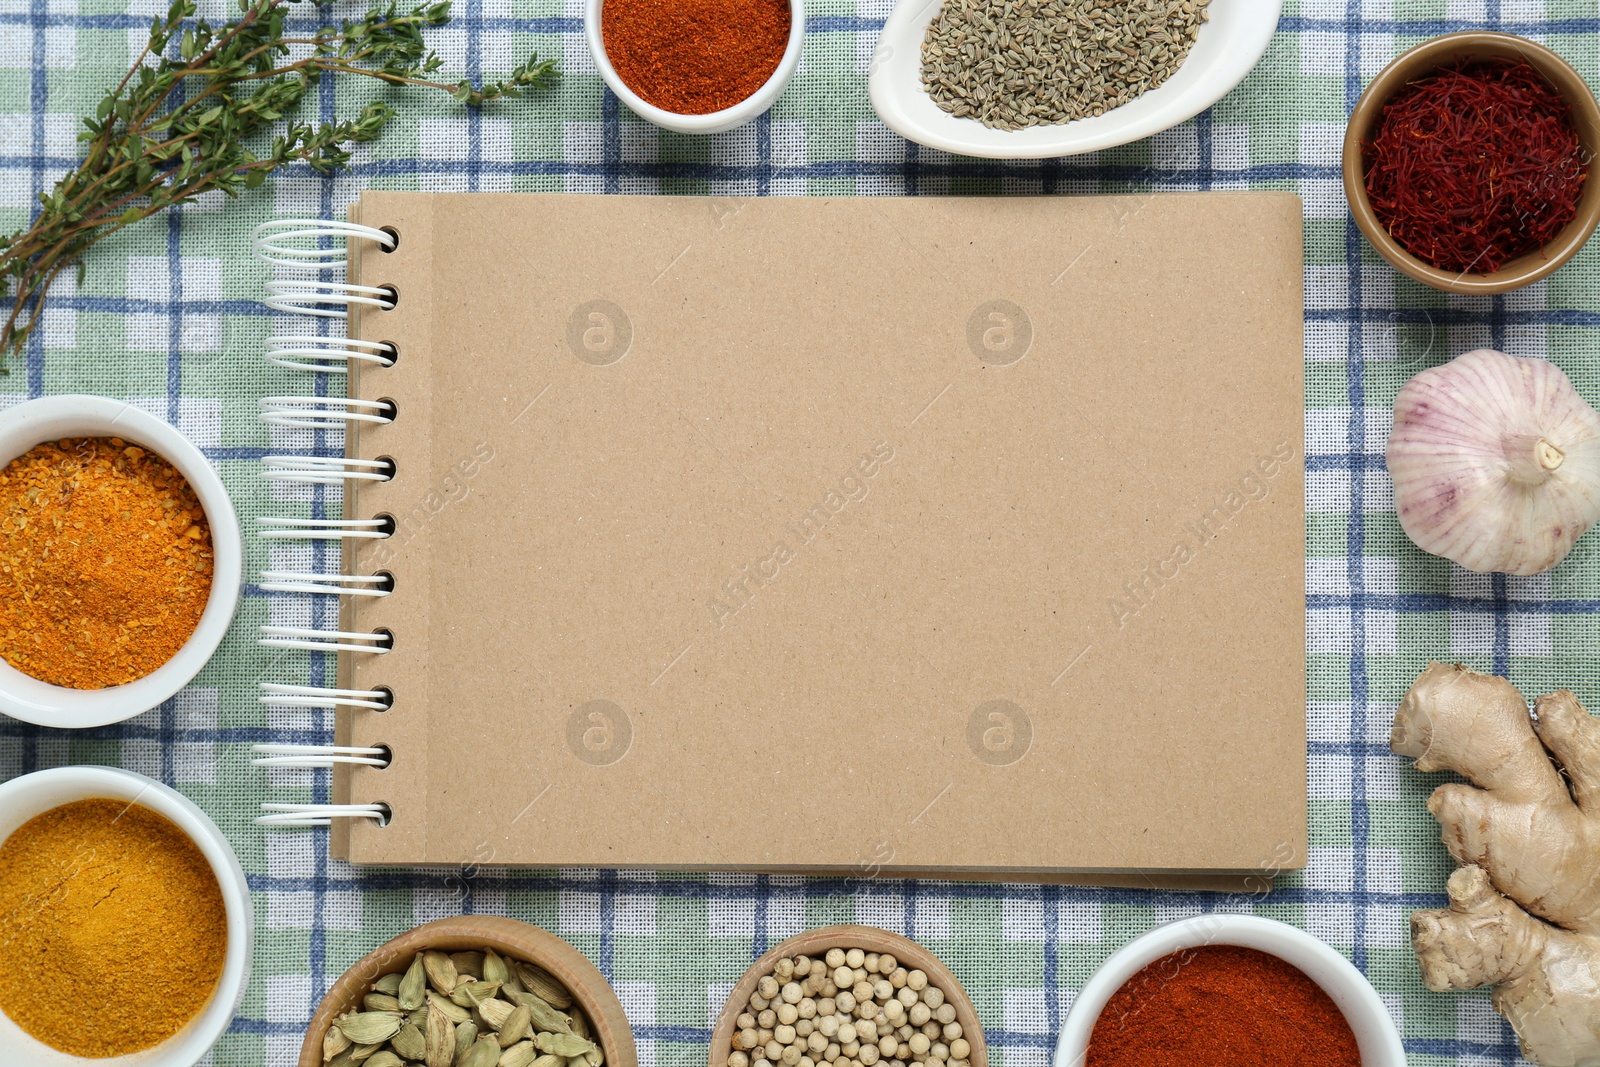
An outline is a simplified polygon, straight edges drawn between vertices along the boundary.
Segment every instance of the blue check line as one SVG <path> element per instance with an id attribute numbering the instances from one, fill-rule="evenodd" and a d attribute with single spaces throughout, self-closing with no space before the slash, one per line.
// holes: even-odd
<path id="1" fill-rule="evenodd" d="M 1307 594 L 1308 610 L 1347 609 L 1353 608 L 1410 614 L 1449 612 L 1493 615 L 1501 604 L 1494 596 L 1466 597 L 1437 594 L 1386 594 L 1364 591 L 1354 594 Z M 1502 609 L 1513 615 L 1580 615 L 1600 613 L 1600 599 L 1561 598 L 1549 600 L 1506 599 Z"/>

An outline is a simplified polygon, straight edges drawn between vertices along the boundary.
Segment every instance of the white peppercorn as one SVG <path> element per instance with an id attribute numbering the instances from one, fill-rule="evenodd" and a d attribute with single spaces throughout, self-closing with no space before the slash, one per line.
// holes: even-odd
<path id="1" fill-rule="evenodd" d="M 782 1048 L 775 1040 L 769 1040 L 764 1047 L 765 1056 L 770 1060 L 775 1061 L 781 1060 Z"/>
<path id="2" fill-rule="evenodd" d="M 797 1037 L 794 1027 L 789 1025 L 779 1025 L 774 1031 L 774 1039 L 781 1045 L 792 1045 Z"/>
<path id="3" fill-rule="evenodd" d="M 823 1053 L 827 1048 L 829 1043 L 827 1037 L 819 1032 L 813 1032 L 807 1038 L 807 1048 L 811 1051 L 817 1053 Z"/>
<path id="4" fill-rule="evenodd" d="M 765 1009 L 770 1006 L 770 1000 L 762 995 L 758 992 L 752 994 L 750 1002 L 750 1008 L 758 1012 Z"/>
<path id="5" fill-rule="evenodd" d="M 919 969 L 914 969 L 909 972 L 907 978 L 907 987 L 920 992 L 922 990 L 928 987 L 928 979 L 926 973 Z"/>
<path id="6" fill-rule="evenodd" d="M 898 1061 L 910 1061 L 913 1055 L 909 1046 L 902 1042 L 898 1044 L 894 1057 Z"/>
<path id="7" fill-rule="evenodd" d="M 878 1061 L 879 1057 L 879 1051 L 875 1045 L 867 1044 L 861 1047 L 858 1055 L 862 1064 L 870 1066 Z"/>
<path id="8" fill-rule="evenodd" d="M 819 1017 L 825 1017 L 834 1015 L 837 1010 L 835 1001 L 830 997 L 824 997 L 816 1002 L 816 1012 Z"/>
<path id="9" fill-rule="evenodd" d="M 794 1024 L 796 1034 L 800 1037 L 807 1037 L 815 1031 L 815 1020 L 800 1018 Z"/>
<path id="10" fill-rule="evenodd" d="M 965 1038 L 957 1038 L 950 1043 L 949 1050 L 950 1056 L 957 1060 L 965 1060 L 970 1056 L 971 1050 L 970 1044 Z"/>
<path id="11" fill-rule="evenodd" d="M 941 990 L 934 986 L 929 985 L 921 991 L 922 1000 L 932 1008 L 937 1009 L 944 1001 L 944 996 Z"/>
<path id="12" fill-rule="evenodd" d="M 754 1027 L 746 1027 L 741 1029 L 734 1039 L 735 1048 L 747 1050 L 755 1048 L 760 1043 L 757 1031 Z"/>
<path id="13" fill-rule="evenodd" d="M 782 1062 L 788 1067 L 796 1067 L 801 1057 L 801 1051 L 798 1046 L 790 1045 L 783 1048 L 782 1055 Z"/>
<path id="14" fill-rule="evenodd" d="M 895 971 L 898 967 L 898 960 L 891 954 L 882 954 L 879 958 L 877 970 L 879 974 L 886 976 Z"/>
<path id="15" fill-rule="evenodd" d="M 897 1040 L 891 1035 L 886 1035 L 879 1038 L 878 1043 L 878 1047 L 881 1054 L 885 1056 L 892 1056 L 898 1048 L 899 1044 Z"/>
<path id="16" fill-rule="evenodd" d="M 888 977 L 893 988 L 897 990 L 905 987 L 908 979 L 908 971 L 903 967 L 896 967 Z"/>
<path id="17" fill-rule="evenodd" d="M 773 1040 L 774 1036 L 773 1031 L 768 1028 L 758 1029 L 758 1044 L 764 1047 Z"/>
<path id="18" fill-rule="evenodd" d="M 873 985 L 863 979 L 855 983 L 851 990 L 857 1001 L 860 1002 L 871 1000 L 875 995 L 875 991 Z"/>
<path id="19" fill-rule="evenodd" d="M 817 1025 L 818 1031 L 828 1038 L 833 1038 L 838 1034 L 840 1027 L 840 1020 L 838 1016 L 833 1014 L 827 1014 L 820 1017 Z"/>
<path id="20" fill-rule="evenodd" d="M 856 1006 L 856 1000 L 853 994 L 849 990 L 845 990 L 838 993 L 835 998 L 835 1002 L 836 1010 L 841 1013 L 846 1014 L 853 1012 Z"/>
<path id="21" fill-rule="evenodd" d="M 953 1060 L 949 1062 L 949 1067 L 970 1067 L 970 1060 Z"/>
<path id="22" fill-rule="evenodd" d="M 882 1010 L 885 1017 L 894 1025 L 899 1025 L 905 1018 L 905 1007 L 896 998 L 887 998 Z"/>
<path id="23" fill-rule="evenodd" d="M 843 988 L 847 988 L 854 984 L 853 973 L 848 967 L 841 966 L 833 970 L 831 977 L 836 986 Z"/>
<path id="24" fill-rule="evenodd" d="M 930 1020 L 921 1027 L 921 1031 L 925 1034 L 932 1040 L 938 1040 L 942 1035 L 942 1027 L 935 1021 Z"/>
<path id="25" fill-rule="evenodd" d="M 870 972 L 876 969 L 880 955 L 875 952 L 869 952 L 864 955 L 863 966 Z"/>
<path id="26" fill-rule="evenodd" d="M 831 978 L 824 981 L 819 990 L 823 997 L 829 998 L 836 997 L 839 990 Z"/>
<path id="27" fill-rule="evenodd" d="M 803 997 L 803 992 L 799 983 L 790 981 L 781 988 L 781 996 L 783 1001 L 789 1004 L 797 1004 Z"/>
<path id="28" fill-rule="evenodd" d="M 798 1019 L 798 1010 L 796 1006 L 789 1003 L 785 1002 L 778 1005 L 776 1012 L 776 1018 L 779 1023 L 791 1025 Z"/>
<path id="29" fill-rule="evenodd" d="M 772 1064 L 762 1055 L 752 1060 L 752 1067 L 772 1067 Z"/>
<path id="30" fill-rule="evenodd" d="M 781 985 L 775 977 L 769 975 L 761 977 L 757 985 L 757 991 L 761 996 L 770 1000 L 778 995 Z"/>
<path id="31" fill-rule="evenodd" d="M 873 995 L 877 1000 L 886 1002 L 894 996 L 894 989 L 887 980 L 880 977 L 872 986 Z"/>
<path id="32" fill-rule="evenodd" d="M 861 1047 L 859 1042 L 855 1041 L 852 1041 L 841 1044 L 841 1055 L 850 1058 L 855 1058 L 859 1053 Z"/>
<path id="33" fill-rule="evenodd" d="M 909 984 L 906 987 L 898 991 L 897 998 L 903 1005 L 909 1009 L 920 1003 L 920 998 L 918 992 L 912 989 Z"/>
<path id="34" fill-rule="evenodd" d="M 904 1024 L 897 1028 L 896 1033 L 897 1039 L 904 1043 L 908 1042 L 916 1031 L 910 1024 Z"/>
<path id="35" fill-rule="evenodd" d="M 919 1002 L 909 1005 L 908 1019 L 912 1025 L 919 1027 L 929 1022 L 933 1012 L 927 1005 Z"/>
<path id="36" fill-rule="evenodd" d="M 934 1011 L 934 1018 L 942 1024 L 947 1024 L 953 1022 L 956 1017 L 955 1009 L 953 1005 L 947 1002 L 938 1006 Z"/>
<path id="37" fill-rule="evenodd" d="M 802 1055 L 798 1064 L 797 1067 L 816 1067 L 815 1060 L 811 1057 L 806 1055 Z"/>
<path id="38" fill-rule="evenodd" d="M 855 1025 L 850 1022 L 845 1022 L 839 1028 L 837 1037 L 842 1046 L 848 1046 L 857 1041 L 857 1031 Z M 846 1053 L 852 1056 L 853 1053 Z"/>
<path id="39" fill-rule="evenodd" d="M 823 1059 L 830 1063 L 838 1060 L 841 1053 L 841 1046 L 836 1042 L 830 1042 L 824 1052 Z"/>
<path id="40" fill-rule="evenodd" d="M 817 1006 L 816 1002 L 813 998 L 807 997 L 802 999 L 797 1006 L 798 1016 L 802 1019 L 813 1019 L 817 1014 Z"/>
<path id="41" fill-rule="evenodd" d="M 942 1033 L 947 1042 L 952 1042 L 962 1036 L 962 1028 L 960 1024 L 955 1022 L 951 1022 L 944 1025 L 942 1029 Z"/>
<path id="42" fill-rule="evenodd" d="M 929 1054 L 931 1058 L 942 1061 L 948 1059 L 949 1055 L 949 1048 L 944 1042 L 934 1042 L 930 1048 Z"/>
<path id="43" fill-rule="evenodd" d="M 862 966 L 865 956 L 864 950 L 857 948 L 853 948 L 846 951 L 845 958 L 847 965 L 853 968 Z"/>
<path id="44" fill-rule="evenodd" d="M 741 1030 L 756 1027 L 757 1023 L 755 1016 L 751 1013 L 747 1011 L 742 1013 L 737 1017 L 736 1024 L 737 1028 Z"/>
<path id="45" fill-rule="evenodd" d="M 782 983 L 786 982 L 793 976 L 794 970 L 794 961 L 789 958 L 783 958 L 778 960 L 774 967 L 774 976 L 778 982 Z"/>
<path id="46" fill-rule="evenodd" d="M 880 1014 L 880 1010 L 877 1004 L 873 1001 L 869 999 L 859 1003 L 854 1013 L 859 1019 L 876 1019 Z"/>
<path id="47" fill-rule="evenodd" d="M 825 956 L 825 961 L 830 969 L 835 969 L 845 964 L 846 958 L 845 950 L 836 947 L 828 950 Z"/>
<path id="48" fill-rule="evenodd" d="M 736 1050 L 731 1052 L 728 1058 L 728 1067 L 748 1067 L 750 1062 L 748 1053 L 742 1050 Z"/>
<path id="49" fill-rule="evenodd" d="M 909 1037 L 908 1044 L 914 1054 L 921 1056 L 929 1052 L 931 1045 L 930 1039 L 924 1034 L 919 1032 L 913 1034 Z"/>
<path id="50" fill-rule="evenodd" d="M 855 1030 L 859 1040 L 866 1041 L 876 1041 L 878 1035 L 876 1023 L 869 1019 L 861 1019 L 854 1024 Z"/>
<path id="51" fill-rule="evenodd" d="M 761 1011 L 757 1017 L 757 1023 L 760 1028 L 765 1029 L 772 1029 L 776 1024 L 776 1012 L 769 1008 Z"/>

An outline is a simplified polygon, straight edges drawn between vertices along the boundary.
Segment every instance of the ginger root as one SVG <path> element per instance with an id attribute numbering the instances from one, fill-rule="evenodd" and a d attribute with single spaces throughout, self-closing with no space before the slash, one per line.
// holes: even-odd
<path id="1" fill-rule="evenodd" d="M 1438 786 L 1428 801 L 1450 855 L 1462 865 L 1448 880 L 1449 908 L 1413 913 L 1410 932 L 1425 986 L 1438 992 L 1492 985 L 1494 1006 L 1515 1028 L 1525 1057 L 1541 1067 L 1600 1067 L 1600 726 L 1567 690 L 1540 697 L 1531 716 L 1523 695 L 1506 680 L 1460 667 L 1434 663 L 1420 676 L 1399 706 L 1391 738 L 1393 752 L 1415 758 L 1419 771 L 1452 770 L 1475 784 Z"/>

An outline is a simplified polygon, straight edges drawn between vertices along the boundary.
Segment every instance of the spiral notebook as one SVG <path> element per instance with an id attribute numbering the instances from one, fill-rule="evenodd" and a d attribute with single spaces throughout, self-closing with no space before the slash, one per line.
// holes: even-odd
<path id="1" fill-rule="evenodd" d="M 1291 194 L 1233 193 L 1061 198 L 755 199 L 369 193 L 324 235 L 350 236 L 349 305 L 347 460 L 319 473 L 344 485 L 344 577 L 315 591 L 341 597 L 340 632 L 303 646 L 339 649 L 338 742 L 368 756 L 338 766 L 334 800 L 373 817 L 336 823 L 334 853 L 358 863 L 468 863 L 788 871 L 1215 886 L 1304 864 L 1306 841 L 1301 206 Z M 317 353 L 310 338 L 274 340 L 280 362 Z M 278 286 L 274 299 L 308 308 L 326 293 Z"/>

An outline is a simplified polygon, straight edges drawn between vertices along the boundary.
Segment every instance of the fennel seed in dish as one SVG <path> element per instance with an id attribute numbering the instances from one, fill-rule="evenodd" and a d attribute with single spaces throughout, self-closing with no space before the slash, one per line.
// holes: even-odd
<path id="1" fill-rule="evenodd" d="M 946 0 L 922 42 L 922 82 L 937 105 L 957 117 L 970 117 L 993 129 L 1014 130 L 1099 116 L 1165 83 L 1183 63 L 1207 14 L 1207 0 Z"/>

